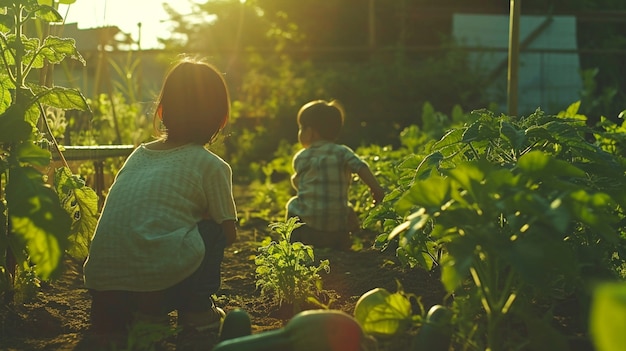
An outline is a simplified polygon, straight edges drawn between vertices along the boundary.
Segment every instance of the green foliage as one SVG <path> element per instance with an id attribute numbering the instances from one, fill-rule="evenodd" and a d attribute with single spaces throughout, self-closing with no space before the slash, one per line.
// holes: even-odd
<path id="1" fill-rule="evenodd" d="M 244 220 L 248 220 L 252 218 L 260 218 L 271 221 L 284 220 L 285 216 L 285 206 L 291 195 L 289 191 L 291 185 L 286 181 L 282 181 L 278 183 L 252 181 L 248 186 L 248 191 L 254 195 L 247 204 L 246 207 L 250 206 L 250 211 L 246 213 Z"/>
<path id="2" fill-rule="evenodd" d="M 204 4 L 196 4 L 193 11 L 199 17 L 197 22 L 187 16 L 170 11 L 175 34 L 172 39 L 166 41 L 166 48 L 180 51 L 210 53 L 214 62 L 225 69 L 233 103 L 229 137 L 225 139 L 227 156 L 236 174 L 247 181 L 257 176 L 250 167 L 255 162 L 270 161 L 281 140 L 296 143 L 297 131 L 296 114 L 304 103 L 314 99 L 338 99 L 346 109 L 346 124 L 339 141 L 353 148 L 374 144 L 397 146 L 398 135 L 405 127 L 415 125 L 427 130 L 434 124 L 445 124 L 450 122 L 436 119 L 444 116 L 434 112 L 434 108 L 445 111 L 462 106 L 463 110 L 485 106 L 482 73 L 470 67 L 466 52 L 450 48 L 430 57 L 408 53 L 393 40 L 372 54 L 352 49 L 322 50 L 345 40 L 363 36 L 362 23 L 366 18 L 366 7 L 360 7 L 356 16 L 354 7 L 342 2 L 323 3 L 308 1 L 295 5 L 289 2 L 255 1 L 210 1 Z M 346 16 L 338 25 L 351 28 L 339 42 L 335 29 L 329 33 L 327 27 L 319 28 L 319 21 L 312 19 L 324 13 Z M 359 23 L 358 31 L 346 22 L 346 17 Z M 324 43 L 319 42 L 322 31 L 330 35 Z M 388 11 L 400 5 L 385 4 L 380 6 Z M 389 22 L 388 12 L 377 14 Z M 395 31 L 397 23 L 388 23 Z M 427 100 L 432 105 L 430 109 L 425 107 Z"/>
<path id="3" fill-rule="evenodd" d="M 72 222 L 69 238 L 71 244 L 67 251 L 72 257 L 80 259 L 87 257 L 90 240 L 97 223 L 98 213 L 98 199 L 97 195 L 92 189 L 87 187 L 82 180 L 74 176 L 70 173 L 68 168 L 61 168 L 56 170 L 55 179 L 55 186 L 57 194 L 62 195 L 61 204 L 65 211 L 70 214 Z"/>
<path id="4" fill-rule="evenodd" d="M 626 327 L 626 285 L 622 282 L 616 282 L 612 283 L 604 283 L 594 288 L 590 320 L 590 331 L 597 351 L 616 351 L 626 349 L 626 340 L 623 336 L 623 331 Z"/>
<path id="5" fill-rule="evenodd" d="M 255 195 L 249 200 L 248 204 L 251 211 L 247 212 L 243 219 L 246 220 L 253 217 L 262 218 L 271 222 L 284 220 L 285 216 L 285 205 L 292 195 L 293 189 L 290 181 L 290 177 L 293 171 L 291 162 L 293 156 L 300 146 L 299 144 L 291 145 L 284 141 L 280 145 L 278 149 L 274 154 L 274 158 L 268 162 L 263 161 L 250 164 L 251 175 L 255 175 L 253 179 L 248 185 L 248 193 Z"/>
<path id="6" fill-rule="evenodd" d="M 278 233 L 281 238 L 277 241 L 265 240 L 255 259 L 256 268 L 257 286 L 261 288 L 261 294 L 274 293 L 274 299 L 280 304 L 293 304 L 294 313 L 299 312 L 302 304 L 310 298 L 315 299 L 318 293 L 322 292 L 322 280 L 319 274 L 322 271 L 330 272 L 330 265 L 328 260 L 321 260 L 316 267 L 313 248 L 300 242 L 290 243 L 291 232 L 301 225 L 296 217 L 292 217 L 283 222 L 277 222 L 270 224 L 270 228 Z"/>
<path id="7" fill-rule="evenodd" d="M 584 299 L 587 278 L 617 279 L 626 252 L 623 227 L 625 196 L 624 159 L 584 139 L 592 131 L 585 125 L 585 117 L 578 114 L 578 104 L 573 104 L 569 109 L 556 116 L 547 116 L 540 111 L 521 119 L 495 115 L 486 110 L 474 112 L 474 121 L 453 129 L 430 147 L 430 152 L 415 169 L 414 177 L 395 202 L 394 207 L 399 215 L 406 216 L 406 220 L 388 235 L 384 234 L 379 241 L 397 240 L 397 253 L 403 262 L 431 269 L 435 264 L 441 267 L 441 280 L 448 291 L 455 296 L 455 308 L 460 311 L 473 311 L 472 316 L 460 314 L 460 319 L 473 319 L 473 330 L 458 330 L 467 343 L 496 349 L 507 349 L 507 341 L 502 338 L 505 321 L 516 321 L 527 326 L 531 344 L 534 338 L 546 338 L 546 345 L 559 346 L 564 340 L 549 324 L 535 329 L 540 317 L 528 313 L 527 306 L 540 302 L 542 306 L 553 306 L 558 300 L 577 296 Z M 476 309 L 469 306 L 478 302 L 482 308 L 480 323 L 475 318 Z M 605 139 L 614 134 L 605 133 Z"/>
<path id="8" fill-rule="evenodd" d="M 67 118 L 68 129 L 66 135 L 65 145 L 109 145 L 114 144 L 121 145 L 137 145 L 151 139 L 153 131 L 152 119 L 143 111 L 140 103 L 129 101 L 120 93 L 100 94 L 88 100 L 90 106 L 93 111 L 88 114 L 73 114 Z"/>
<path id="9" fill-rule="evenodd" d="M 397 212 L 395 208 L 395 204 L 401 196 L 410 186 L 416 176 L 415 170 L 421 165 L 436 162 L 436 154 L 429 155 L 428 151 L 435 139 L 439 139 L 451 128 L 473 120 L 476 117 L 463 112 L 460 106 L 454 106 L 450 117 L 440 112 L 436 112 L 430 103 L 425 103 L 422 108 L 424 119 L 424 128 L 417 125 L 409 125 L 399 133 L 399 147 L 371 145 L 359 147 L 356 152 L 367 162 L 381 184 L 388 192 L 383 202 L 373 207 L 371 196 L 366 186 L 362 182 L 356 181 L 352 183 L 350 199 L 355 199 L 354 208 L 360 214 L 364 228 L 378 229 L 382 233 L 389 233 L 404 221 L 404 215 Z M 407 265 L 414 266 L 415 262 L 406 255 L 400 253 L 398 257 Z M 380 248 L 387 247 L 385 237 L 381 237 L 375 245 Z"/>
<path id="10" fill-rule="evenodd" d="M 412 311 L 411 301 L 401 290 L 392 294 L 384 288 L 375 288 L 360 296 L 355 306 L 354 315 L 366 334 L 381 338 L 389 338 L 405 332 L 414 323 L 414 317 Z"/>
<path id="11" fill-rule="evenodd" d="M 64 254 L 69 245 L 68 237 L 87 231 L 87 226 L 94 224 L 87 218 L 93 214 L 82 199 L 92 196 L 87 188 L 82 188 L 67 169 L 58 172 L 64 176 L 63 192 L 58 192 L 47 184 L 41 169 L 49 166 L 52 157 L 47 145 L 57 146 L 45 116 L 46 109 L 77 110 L 90 110 L 87 102 L 79 91 L 56 86 L 50 87 L 34 84 L 28 78 L 33 70 L 45 68 L 69 58 L 86 63 L 75 47 L 74 40 L 52 36 L 41 38 L 28 38 L 23 31 L 28 22 L 61 22 L 62 18 L 53 6 L 34 0 L 2 1 L 1 6 L 6 8 L 6 15 L 0 27 L 0 191 L 2 197 L 0 203 L 0 270 L 3 276 L 0 280 L 0 295 L 10 292 L 20 281 L 34 282 L 38 279 L 48 280 L 59 274 Z M 61 203 L 60 197 L 67 197 L 75 185 L 82 193 L 81 201 L 75 204 L 71 211 L 81 217 L 72 219 Z M 38 128 L 41 119 L 45 128 L 42 132 Z M 20 272 L 16 274 L 13 258 Z M 46 139 L 45 134 L 52 138 L 52 142 Z"/>

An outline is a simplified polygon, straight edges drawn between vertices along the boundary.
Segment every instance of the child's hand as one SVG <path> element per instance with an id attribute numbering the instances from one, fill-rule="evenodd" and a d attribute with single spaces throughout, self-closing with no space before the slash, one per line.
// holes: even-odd
<path id="1" fill-rule="evenodd" d="M 383 201 L 385 195 L 385 191 L 381 186 L 378 186 L 370 188 L 373 199 L 373 203 L 376 204 L 377 204 Z"/>

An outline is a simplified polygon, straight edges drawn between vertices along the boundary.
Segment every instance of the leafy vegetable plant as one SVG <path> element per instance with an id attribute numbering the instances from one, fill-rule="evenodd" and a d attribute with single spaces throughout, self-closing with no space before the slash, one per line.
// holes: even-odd
<path id="1" fill-rule="evenodd" d="M 313 248 L 300 242 L 290 243 L 291 232 L 301 225 L 296 217 L 292 217 L 285 222 L 278 222 L 270 224 L 270 228 L 282 236 L 279 241 L 271 241 L 271 237 L 264 241 L 264 246 L 259 249 L 259 254 L 255 257 L 257 284 L 263 294 L 272 293 L 280 305 L 284 303 L 293 305 L 294 313 L 300 312 L 302 304 L 309 299 L 314 299 L 322 290 L 322 280 L 319 274 L 321 271 L 330 272 L 330 265 L 328 260 L 322 260 L 316 266 Z"/>
<path id="2" fill-rule="evenodd" d="M 474 121 L 460 128 L 453 128 L 437 142 L 431 145 L 431 153 L 424 157 L 415 171 L 411 182 L 395 203 L 394 210 L 407 219 L 382 240 L 398 240 L 398 254 L 406 262 L 429 269 L 436 263 L 441 265 L 441 281 L 454 299 L 453 307 L 458 318 L 457 335 L 459 343 L 492 350 L 507 349 L 521 337 L 529 344 L 542 340 L 544 348 L 559 349 L 566 341 L 545 318 L 557 302 L 567 299 L 587 301 L 585 282 L 592 278 L 616 279 L 626 254 L 623 224 L 626 199 L 623 157 L 611 153 L 585 139 L 593 132 L 585 124 L 586 117 L 577 114 L 578 104 L 573 104 L 569 109 L 556 116 L 549 116 L 540 111 L 520 119 L 507 116 L 497 116 L 488 111 L 476 111 Z M 526 335 L 505 328 L 512 323 L 525 326 Z M 611 132 L 595 130 L 605 141 L 616 137 Z"/>
<path id="3" fill-rule="evenodd" d="M 23 271 L 34 271 L 38 279 L 50 279 L 60 272 L 62 260 L 68 248 L 72 247 L 70 253 L 80 256 L 86 252 L 86 245 L 92 228 L 97 207 L 97 196 L 79 179 L 73 176 L 66 165 L 55 172 L 55 186 L 51 187 L 42 171 L 49 167 L 52 158 L 49 146 L 54 147 L 62 155 L 47 124 L 46 113 L 47 108 L 89 110 L 86 100 L 78 90 L 37 84 L 30 77 L 37 69 L 42 77 L 51 72 L 48 68 L 59 63 L 68 57 L 86 63 L 75 47 L 74 40 L 52 36 L 41 38 L 31 38 L 26 35 L 26 23 L 37 24 L 62 21 L 62 17 L 56 10 L 52 1 L 22 0 L 0 0 L 0 7 L 6 13 L 0 24 L 0 197 L 0 281 L 0 294 L 5 294 L 5 300 L 11 297 L 10 293 L 16 278 L 16 267 Z"/>
<path id="4" fill-rule="evenodd" d="M 420 322 L 416 319 L 422 319 L 417 315 L 413 315 L 411 303 L 408 297 L 401 291 L 392 293 L 383 288 L 375 288 L 360 296 L 355 306 L 354 314 L 355 318 L 362 327 L 365 333 L 380 338 L 389 338 L 400 334 L 404 332 L 415 322 Z"/>

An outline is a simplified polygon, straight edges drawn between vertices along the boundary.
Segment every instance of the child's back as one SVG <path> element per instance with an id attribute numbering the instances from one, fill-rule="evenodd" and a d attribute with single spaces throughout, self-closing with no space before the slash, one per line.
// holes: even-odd
<path id="1" fill-rule="evenodd" d="M 381 201 L 384 193 L 366 163 L 357 156 L 349 147 L 335 143 L 343 124 L 343 111 L 336 101 L 328 102 L 319 100 L 310 102 L 302 107 L 298 115 L 299 133 L 299 140 L 304 148 L 295 155 L 293 160 L 294 174 L 292 178 L 292 184 L 297 193 L 287 204 L 287 217 L 297 216 L 305 225 L 297 229 L 292 235 L 292 241 L 299 241 L 316 246 L 333 247 L 347 249 L 351 246 L 350 233 L 359 229 L 358 219 L 349 202 L 348 192 L 352 179 L 352 174 L 358 174 L 371 189 L 376 203 Z"/>

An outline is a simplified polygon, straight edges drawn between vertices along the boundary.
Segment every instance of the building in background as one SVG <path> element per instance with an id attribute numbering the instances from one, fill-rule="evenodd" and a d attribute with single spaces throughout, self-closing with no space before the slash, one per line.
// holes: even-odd
<path id="1" fill-rule="evenodd" d="M 94 97 L 100 94 L 112 94 L 115 90 L 120 91 L 129 97 L 129 89 L 134 89 L 134 98 L 140 101 L 150 101 L 155 97 L 168 64 L 159 61 L 160 50 L 140 50 L 138 45 L 128 33 L 124 33 L 117 26 L 109 26 L 85 29 L 78 29 L 77 23 L 70 23 L 60 26 L 52 26 L 51 33 L 60 37 L 75 39 L 78 52 L 82 55 L 87 64 L 83 66 L 79 61 L 67 60 L 63 62 L 64 67 L 56 68 L 54 76 L 56 85 L 77 88 L 88 98 Z"/>
<path id="2" fill-rule="evenodd" d="M 558 113 L 580 99 L 583 86 L 577 42 L 576 21 L 575 16 L 522 16 L 520 24 L 519 93 L 519 115 L 528 115 L 539 108 L 548 113 Z M 453 14 L 453 37 L 458 45 L 469 50 L 472 63 L 480 70 L 487 72 L 489 97 L 500 106 L 502 112 L 506 112 L 509 27 L 509 16 L 490 14 Z"/>

